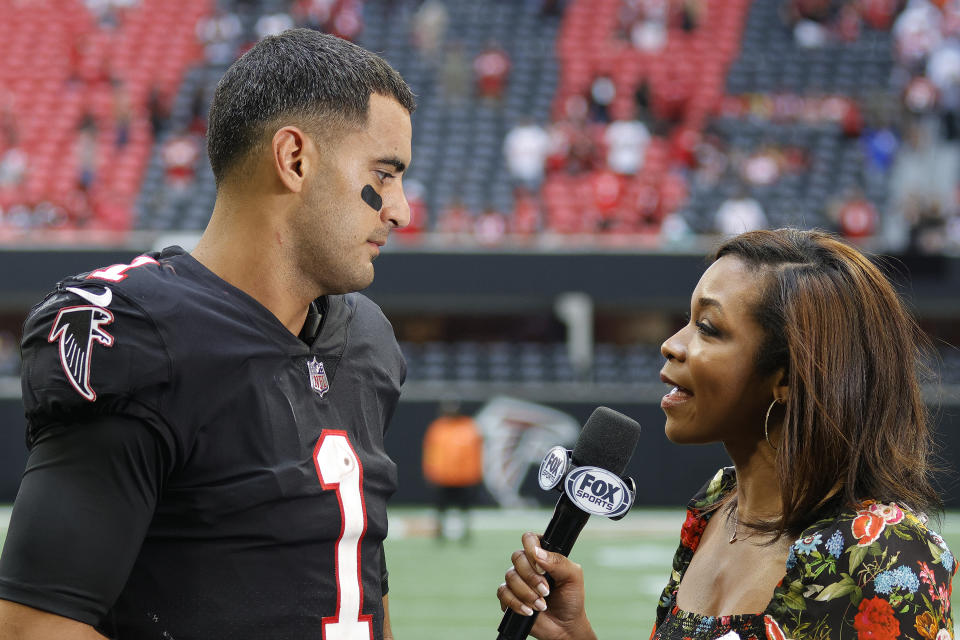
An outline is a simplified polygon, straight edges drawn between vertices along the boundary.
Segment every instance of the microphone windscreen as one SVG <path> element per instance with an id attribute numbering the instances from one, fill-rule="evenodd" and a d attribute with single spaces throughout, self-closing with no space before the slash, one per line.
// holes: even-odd
<path id="1" fill-rule="evenodd" d="M 585 424 L 572 453 L 572 463 L 578 466 L 596 466 L 610 471 L 619 476 L 623 474 L 640 437 L 640 425 L 632 419 L 612 409 L 602 406 L 595 409 Z"/>

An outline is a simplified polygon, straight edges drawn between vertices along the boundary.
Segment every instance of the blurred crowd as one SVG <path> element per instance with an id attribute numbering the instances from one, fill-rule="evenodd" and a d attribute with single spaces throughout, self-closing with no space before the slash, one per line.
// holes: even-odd
<path id="1" fill-rule="evenodd" d="M 687 94 L 670 94 L 674 83 L 639 81 L 626 97 L 614 69 L 596 72 L 585 91 L 559 97 L 550 121 L 518 117 L 503 135 L 501 151 L 513 192 L 513 210 L 500 210 L 492 204 L 475 211 L 456 195 L 436 210 L 428 210 L 430 185 L 411 178 L 405 186 L 414 216 L 406 235 L 437 231 L 454 240 L 494 245 L 513 238 L 571 231 L 613 235 L 645 234 L 664 245 L 679 245 L 701 233 L 728 234 L 773 224 L 755 190 L 810 171 L 809 149 L 769 139 L 750 149 L 734 147 L 714 124 L 714 118 L 729 118 L 785 124 L 834 125 L 844 139 L 859 141 L 865 174 L 862 181 L 886 184 L 886 200 L 867 194 L 862 184 L 844 189 L 823 203 L 818 220 L 849 238 L 878 247 L 927 253 L 960 252 L 960 0 L 781 0 L 781 20 L 797 47 L 808 49 L 855 42 L 871 30 L 891 34 L 894 64 L 889 89 L 873 97 L 777 92 L 722 96 L 702 122 L 691 120 Z M 81 228 L 111 202 L 90 198 L 98 183 L 98 158 L 106 137 L 118 151 L 127 146 L 137 109 L 131 105 L 123 80 L 102 70 L 76 68 L 77 81 L 107 83 L 113 95 L 110 120 L 84 115 L 77 124 L 71 146 L 76 172 L 72 197 L 28 202 L 17 198 L 32 166 L 22 144 L 14 102 L 0 83 L 0 225 L 10 228 Z M 434 74 L 447 108 L 458 109 L 472 101 L 499 110 L 511 81 L 510 47 L 493 40 L 472 50 L 451 31 L 449 6 L 441 0 L 378 0 L 382 4 L 404 6 L 411 54 L 423 59 Z M 364 31 L 363 0 L 290 0 L 262 16 L 252 0 L 221 1 L 195 25 L 196 44 L 208 69 L 224 68 L 262 37 L 296 26 L 326 31 L 356 41 Z M 674 39 L 690 37 L 711 20 L 718 4 L 709 0 L 619 0 L 610 40 L 641 55 L 662 56 Z M 175 131 L 168 130 L 173 94 L 152 91 L 145 108 L 153 137 L 163 142 L 159 150 L 166 197 L 189 199 L 203 161 L 207 93 L 200 88 L 191 100 L 189 124 Z M 692 223 L 685 209 L 692 191 L 721 190 L 729 195 L 715 208 L 709 230 Z M 116 29 L 140 0 L 84 0 L 101 29 Z M 557 20 L 574 0 L 526 0 L 544 20 Z M 558 199 L 577 209 L 578 223 L 565 229 L 551 207 Z"/>

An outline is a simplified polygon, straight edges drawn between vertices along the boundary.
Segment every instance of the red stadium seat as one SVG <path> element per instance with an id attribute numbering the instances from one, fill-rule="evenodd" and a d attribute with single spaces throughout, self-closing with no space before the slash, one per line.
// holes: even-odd
<path id="1" fill-rule="evenodd" d="M 13 95 L 16 117 L 24 143 L 29 149 L 27 192 L 31 202 L 65 197 L 76 189 L 75 149 L 78 125 L 86 112 L 98 122 L 97 165 L 99 169 L 92 204 L 96 211 L 110 212 L 109 228 L 129 228 L 132 206 L 152 146 L 152 134 L 146 118 L 146 102 L 155 81 L 168 93 L 175 91 L 187 66 L 200 55 L 194 34 L 197 20 L 211 10 L 210 2 L 189 0 L 144 0 L 126 12 L 116 29 L 101 29 L 81 0 L 62 0 L 28 3 L 0 0 L 0 91 L 7 90 Z M 112 83 L 124 84 L 133 114 L 128 140 L 122 151 L 115 149 L 116 90 Z"/>

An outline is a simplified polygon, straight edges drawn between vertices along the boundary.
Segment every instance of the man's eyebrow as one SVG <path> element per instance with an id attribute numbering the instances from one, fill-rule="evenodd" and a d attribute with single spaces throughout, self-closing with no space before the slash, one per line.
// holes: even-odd
<path id="1" fill-rule="evenodd" d="M 403 173 L 408 165 L 398 157 L 394 156 L 389 156 L 391 157 L 386 157 L 377 159 L 375 163 L 381 164 L 392 165 L 397 173 Z"/>

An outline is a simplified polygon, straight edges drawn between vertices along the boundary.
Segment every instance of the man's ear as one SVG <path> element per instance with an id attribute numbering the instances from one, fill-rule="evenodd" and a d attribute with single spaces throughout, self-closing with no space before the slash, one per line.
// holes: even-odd
<path id="1" fill-rule="evenodd" d="M 307 175 L 310 161 L 308 150 L 311 144 L 310 138 L 299 128 L 288 124 L 275 132 L 271 142 L 272 160 L 273 168 L 278 178 L 285 187 L 292 192 L 297 193 L 301 192 L 304 187 L 305 177 Z"/>

